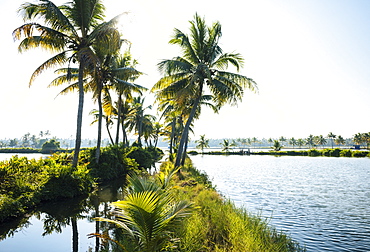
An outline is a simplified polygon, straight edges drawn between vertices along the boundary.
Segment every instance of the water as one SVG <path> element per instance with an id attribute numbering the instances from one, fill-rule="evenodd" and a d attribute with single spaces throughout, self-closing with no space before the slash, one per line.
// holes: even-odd
<path id="1" fill-rule="evenodd" d="M 269 219 L 271 225 L 291 235 L 293 239 L 306 246 L 308 252 L 319 251 L 370 251 L 370 159 L 366 158 L 287 157 L 259 156 L 203 156 L 199 155 L 192 157 L 195 166 L 207 173 L 220 192 L 231 199 L 239 206 L 244 206 L 250 213 L 259 214 Z M 71 251 L 76 252 L 95 251 L 100 243 L 94 238 L 88 238 L 88 234 L 96 232 L 98 224 L 100 229 L 105 225 L 92 219 L 97 215 L 105 217 L 109 209 L 109 202 L 122 198 L 122 180 L 112 183 L 107 187 L 103 187 L 87 199 L 76 199 L 48 204 L 21 219 L 0 225 L 0 252 L 36 251 L 40 252 L 47 251 L 60 252 Z"/>
<path id="2" fill-rule="evenodd" d="M 269 219 L 270 224 L 291 235 L 293 239 L 306 246 L 307 251 L 370 251 L 370 158 L 359 158 L 293 157 L 253 156 L 203 156 L 199 155 L 192 157 L 195 167 L 205 171 L 222 194 L 230 198 L 239 206 L 243 206 L 253 214 L 259 214 Z"/>

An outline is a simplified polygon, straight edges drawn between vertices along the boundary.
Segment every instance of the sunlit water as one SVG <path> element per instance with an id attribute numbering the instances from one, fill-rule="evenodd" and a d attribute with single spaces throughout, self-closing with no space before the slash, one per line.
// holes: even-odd
<path id="1" fill-rule="evenodd" d="M 306 247 L 308 251 L 370 251 L 370 158 L 337 158 L 315 157 L 298 157 L 248 156 L 204 156 L 198 155 L 191 158 L 198 169 L 205 171 L 221 193 L 231 199 L 239 206 L 244 206 L 249 212 L 270 218 L 269 222 L 278 229 L 288 233 L 295 240 Z"/>
<path id="2" fill-rule="evenodd" d="M 284 157 L 262 156 L 192 156 L 193 162 L 198 169 L 205 171 L 222 194 L 230 198 L 239 206 L 244 206 L 250 213 L 259 214 L 269 219 L 271 225 L 291 235 L 294 240 L 306 246 L 308 252 L 319 251 L 370 251 L 370 159 L 363 158 Z M 38 211 L 36 215 L 27 217 L 20 221 L 0 225 L 0 238 L 8 237 L 0 242 L 0 252 L 36 251 L 40 252 L 45 251 L 61 252 L 66 251 L 94 251 L 98 245 L 96 239 L 88 239 L 88 234 L 95 232 L 96 223 L 93 219 L 96 214 L 96 206 L 100 204 L 99 216 L 105 216 L 109 200 L 123 197 L 117 191 L 120 185 L 113 185 L 114 189 L 106 188 L 98 191 L 97 195 L 89 197 L 85 206 L 78 201 L 62 202 L 49 204 Z M 73 239 L 74 233 L 70 223 L 73 216 L 77 217 L 77 239 Z M 54 231 L 50 234 L 43 235 L 47 229 L 54 228 L 59 225 L 61 233 Z M 15 232 L 8 232 L 9 228 Z M 29 157 L 40 158 L 34 155 Z"/>

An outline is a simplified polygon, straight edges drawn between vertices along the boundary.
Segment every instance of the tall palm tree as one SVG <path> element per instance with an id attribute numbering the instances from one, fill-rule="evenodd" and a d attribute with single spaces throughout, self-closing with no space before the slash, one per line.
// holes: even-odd
<path id="1" fill-rule="evenodd" d="M 331 139 L 331 142 L 332 148 L 333 150 L 334 140 L 336 137 L 336 135 L 331 132 L 326 136 L 330 139 Z"/>
<path id="2" fill-rule="evenodd" d="M 186 151 L 185 144 L 188 138 L 189 130 L 191 124 L 193 120 L 201 99 L 207 87 L 212 94 L 216 104 L 220 107 L 226 103 L 235 104 L 243 98 L 243 89 L 248 88 L 252 90 L 256 90 L 256 83 L 251 79 L 245 76 L 224 71 L 230 64 L 235 66 L 238 71 L 243 65 L 243 59 L 241 55 L 236 53 L 224 53 L 219 45 L 219 40 L 221 36 L 221 24 L 217 21 L 211 26 L 207 27 L 205 20 L 196 14 L 193 21 L 190 22 L 190 36 L 175 28 L 175 34 L 169 43 L 180 46 L 184 55 L 168 60 L 164 60 L 158 64 L 160 71 L 165 75 L 153 86 L 152 91 L 156 93 L 157 99 L 168 98 L 173 98 L 180 100 L 190 96 L 193 100 L 190 113 L 184 127 L 178 148 L 175 165 L 176 167 L 180 166 L 181 160 Z"/>
<path id="3" fill-rule="evenodd" d="M 77 165 L 81 142 L 82 118 L 84 99 L 84 88 L 83 81 L 85 69 L 97 66 L 98 60 L 92 47 L 96 43 L 108 45 L 115 43 L 120 43 L 120 36 L 118 30 L 114 28 L 118 20 L 119 15 L 108 22 L 102 22 L 104 15 L 104 6 L 100 0 L 73 0 L 67 4 L 58 7 L 52 1 L 44 0 L 40 0 L 37 4 L 25 3 L 20 6 L 19 11 L 25 22 L 32 21 L 17 28 L 13 31 L 13 37 L 18 40 L 24 37 L 18 48 L 20 52 L 33 48 L 40 47 L 56 53 L 53 57 L 49 59 L 42 64 L 35 70 L 30 79 L 30 86 L 35 78 L 49 68 L 66 64 L 69 66 L 74 63 L 78 63 L 79 72 L 78 81 L 79 98 L 78 107 L 76 137 L 74 156 L 72 163 L 73 167 Z M 41 20 L 43 24 L 32 22 L 35 20 Z"/>

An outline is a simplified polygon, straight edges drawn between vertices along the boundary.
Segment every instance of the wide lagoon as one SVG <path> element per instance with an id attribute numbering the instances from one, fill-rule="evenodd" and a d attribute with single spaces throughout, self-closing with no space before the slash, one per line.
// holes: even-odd
<path id="1" fill-rule="evenodd" d="M 269 219 L 270 224 L 292 236 L 297 241 L 306 246 L 307 251 L 370 251 L 370 158 L 287 157 L 259 156 L 216 156 L 198 155 L 191 157 L 196 167 L 206 172 L 221 193 L 230 198 L 239 206 L 243 206 L 253 214 L 257 214 Z M 21 251 L 95 251 L 98 244 L 96 239 L 88 239 L 87 235 L 96 231 L 103 223 L 96 223 L 92 218 L 97 215 L 105 216 L 108 210 L 108 202 L 121 197 L 120 183 L 102 188 L 96 193 L 84 201 L 75 200 L 50 204 L 41 208 L 35 214 L 24 219 L 1 225 L 0 234 L 4 240 L 0 240 L 0 251 L 4 252 Z M 15 228 L 20 224 L 22 228 Z"/>
<path id="2" fill-rule="evenodd" d="M 370 251 L 370 158 L 300 157 L 285 156 L 281 157 L 267 156 L 205 156 L 198 155 L 191 158 L 198 169 L 205 171 L 221 193 L 232 200 L 239 206 L 243 206 L 253 214 L 258 214 L 269 219 L 270 223 L 278 229 L 290 234 L 299 243 L 306 246 L 307 251 Z"/>

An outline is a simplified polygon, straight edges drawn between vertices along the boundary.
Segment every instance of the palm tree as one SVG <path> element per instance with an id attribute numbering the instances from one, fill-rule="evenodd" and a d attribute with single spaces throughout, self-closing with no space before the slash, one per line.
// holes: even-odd
<path id="1" fill-rule="evenodd" d="M 315 138 L 312 134 L 310 135 L 309 136 L 306 140 L 306 144 L 311 148 L 315 146 Z"/>
<path id="2" fill-rule="evenodd" d="M 336 138 L 336 134 L 335 136 L 331 131 L 327 136 L 330 140 L 331 139 L 332 148 L 333 150 L 334 140 Z"/>
<path id="3" fill-rule="evenodd" d="M 334 140 L 337 145 L 344 145 L 345 143 L 345 139 L 340 135 L 339 135 L 334 139 L 336 140 Z"/>
<path id="4" fill-rule="evenodd" d="M 325 138 L 321 135 L 316 137 L 316 142 L 317 144 L 322 146 L 323 149 L 324 147 L 324 146 L 327 142 Z"/>
<path id="5" fill-rule="evenodd" d="M 299 147 L 300 148 L 305 145 L 305 141 L 301 138 L 300 137 L 297 141 L 297 144 Z"/>
<path id="6" fill-rule="evenodd" d="M 208 28 L 204 20 L 196 14 L 193 21 L 190 22 L 190 36 L 175 28 L 175 34 L 169 43 L 177 45 L 182 48 L 183 55 L 169 60 L 165 60 L 159 63 L 159 70 L 165 75 L 153 86 L 152 91 L 156 92 L 157 100 L 166 97 L 171 97 L 178 100 L 191 96 L 193 100 L 190 113 L 184 127 L 178 148 L 175 165 L 178 168 L 186 151 L 184 142 L 188 140 L 189 129 L 206 87 L 212 93 L 215 103 L 220 107 L 226 103 L 235 104 L 243 98 L 243 88 L 256 89 L 256 85 L 253 80 L 242 75 L 224 71 L 231 63 L 238 71 L 243 64 L 243 59 L 241 55 L 236 53 L 224 53 L 218 43 L 221 36 L 221 24 L 216 22 Z"/>
<path id="7" fill-rule="evenodd" d="M 283 146 L 284 144 L 287 140 L 284 136 L 283 136 L 282 135 L 279 139 L 279 140 L 282 144 Z M 274 142 L 275 142 L 275 141 L 274 140 Z"/>
<path id="8" fill-rule="evenodd" d="M 145 110 L 147 109 L 151 109 L 152 107 L 150 106 L 144 107 L 144 104 L 145 98 L 138 97 L 134 97 L 132 103 L 133 111 L 128 119 L 128 126 L 130 131 L 133 131 L 135 128 L 135 131 L 138 136 L 137 141 L 138 146 L 142 146 L 141 138 L 142 138 L 144 132 L 144 128 L 145 126 L 150 124 L 155 121 L 155 117 L 152 115 L 148 114 L 144 114 Z"/>
<path id="9" fill-rule="evenodd" d="M 98 60 L 93 50 L 92 46 L 96 43 L 103 45 L 111 45 L 115 43 L 120 43 L 120 34 L 114 27 L 118 20 L 119 15 L 108 22 L 100 23 L 103 20 L 105 7 L 100 0 L 73 0 L 67 4 L 58 7 L 53 2 L 46 0 L 40 0 L 38 4 L 26 3 L 22 4 L 19 11 L 25 21 L 32 21 L 17 28 L 13 31 L 13 37 L 18 40 L 24 37 L 18 48 L 20 52 L 33 48 L 39 47 L 58 53 L 38 67 L 31 76 L 29 84 L 30 86 L 37 76 L 52 67 L 66 64 L 70 65 L 78 62 L 78 83 L 79 97 L 77 119 L 76 141 L 74 154 L 72 165 L 77 167 L 78 158 L 81 142 L 82 118 L 84 99 L 84 86 L 83 84 L 84 72 L 87 68 L 93 69 L 97 66 Z M 42 20 L 45 25 L 34 22 L 32 20 Z"/>
<path id="10" fill-rule="evenodd" d="M 364 138 L 362 133 L 358 133 L 356 134 L 355 134 L 353 138 L 353 142 L 358 145 L 360 145 L 364 142 Z"/>
<path id="11" fill-rule="evenodd" d="M 297 141 L 293 136 L 290 140 L 289 138 L 289 144 L 293 146 L 293 148 L 297 145 Z"/>
<path id="12" fill-rule="evenodd" d="M 228 139 L 224 139 L 222 143 L 219 144 L 221 144 L 223 149 L 221 150 L 224 151 L 227 153 L 231 150 L 233 149 L 231 148 L 235 146 L 233 142 L 231 144 L 230 141 Z"/>
<path id="13" fill-rule="evenodd" d="M 175 240 L 173 236 L 175 230 L 182 225 L 182 220 L 191 214 L 193 208 L 191 204 L 185 201 L 176 202 L 170 190 L 169 182 L 176 170 L 173 170 L 167 174 L 160 173 L 155 182 L 149 178 L 143 178 L 133 175 L 128 177 L 129 185 L 127 189 L 127 195 L 124 200 L 111 203 L 115 208 L 114 215 L 115 219 L 97 218 L 101 221 L 106 221 L 114 224 L 122 230 L 128 239 L 126 239 L 119 245 L 126 251 L 131 251 L 150 252 L 163 251 L 166 246 L 173 246 Z M 103 235 L 95 234 L 101 237 L 106 238 Z M 127 243 L 130 242 L 133 246 Z"/>
<path id="14" fill-rule="evenodd" d="M 201 150 L 203 154 L 204 147 L 205 148 L 209 148 L 209 139 L 207 139 L 206 140 L 205 135 L 200 135 L 200 139 L 195 141 L 197 144 L 196 148 L 202 149 Z"/>
<path id="15" fill-rule="evenodd" d="M 279 140 L 274 140 L 274 143 L 272 147 L 271 148 L 275 151 L 280 151 L 283 146 L 281 145 Z"/>

